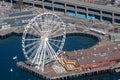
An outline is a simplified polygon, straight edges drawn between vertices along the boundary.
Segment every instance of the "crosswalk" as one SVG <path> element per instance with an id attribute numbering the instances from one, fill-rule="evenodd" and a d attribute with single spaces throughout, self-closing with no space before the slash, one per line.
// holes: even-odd
<path id="1" fill-rule="evenodd" d="M 53 65 L 52 67 L 54 71 L 58 74 L 65 73 L 67 72 L 62 66 L 58 64 L 59 65 Z"/>

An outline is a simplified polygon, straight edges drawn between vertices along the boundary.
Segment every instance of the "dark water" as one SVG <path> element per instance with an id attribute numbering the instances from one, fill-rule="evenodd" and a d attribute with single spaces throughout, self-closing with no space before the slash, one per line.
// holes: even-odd
<path id="1" fill-rule="evenodd" d="M 77 33 L 73 33 L 75 34 L 67 34 L 67 36 L 65 44 L 63 50 L 68 51 L 70 51 L 82 49 L 86 49 L 92 47 L 92 46 L 97 44 L 99 40 L 98 39 L 97 37 L 91 35 L 91 36 L 87 34 Z"/>
<path id="2" fill-rule="evenodd" d="M 21 38 L 22 37 L 13 35 L 5 39 L 0 39 L 0 80 L 41 80 L 36 78 L 35 77 L 28 73 L 20 70 L 21 69 L 18 69 L 16 65 L 16 61 L 12 59 L 13 57 L 17 55 L 18 57 L 18 61 L 23 60 L 25 60 L 24 56 L 22 52 L 21 43 Z M 81 48 L 79 49 L 91 47 L 93 45 L 97 43 L 95 39 L 91 39 L 87 37 L 81 36 L 69 36 L 68 38 L 67 36 L 66 45 L 65 43 L 66 48 L 63 49 L 66 50 L 71 51 L 73 47 L 76 51 L 76 49 Z M 112 75 L 104 77 L 103 76 L 101 77 L 97 77 L 94 79 L 90 79 L 88 78 L 87 80 L 119 80 L 120 76 L 118 75 Z M 10 72 L 11 67 L 13 70 L 13 72 Z M 90 45 L 86 47 L 85 45 Z M 85 80 L 87 79 L 83 79 Z"/>

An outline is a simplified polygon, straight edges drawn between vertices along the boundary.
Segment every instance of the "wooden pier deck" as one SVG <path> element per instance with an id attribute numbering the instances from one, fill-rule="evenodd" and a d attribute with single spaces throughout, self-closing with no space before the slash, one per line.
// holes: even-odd
<path id="1" fill-rule="evenodd" d="M 87 76 L 87 75 L 91 75 L 94 76 L 94 74 L 98 74 L 96 75 L 101 74 L 105 72 L 109 72 L 110 69 L 109 66 L 104 67 L 97 69 L 90 70 L 84 71 L 72 71 L 64 73 L 60 73 L 60 74 L 55 73 L 55 71 L 51 68 L 53 67 L 49 66 L 45 67 L 45 71 L 43 72 L 40 71 L 35 68 L 35 67 L 27 65 L 25 62 L 18 62 L 17 64 L 19 68 L 20 68 L 34 75 L 43 79 L 44 80 L 71 80 L 71 76 L 72 77 L 76 78 L 81 77 L 81 78 Z"/>

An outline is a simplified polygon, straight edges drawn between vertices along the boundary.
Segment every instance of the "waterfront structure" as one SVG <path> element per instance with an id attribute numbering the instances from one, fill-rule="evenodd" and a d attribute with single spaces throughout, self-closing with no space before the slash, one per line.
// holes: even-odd
<path id="1" fill-rule="evenodd" d="M 55 62 L 54 61 L 49 64 L 46 64 L 45 68 L 45 72 L 41 72 L 41 71 L 34 68 L 34 66 L 27 62 L 18 62 L 17 65 L 22 69 L 29 72 L 30 73 L 36 76 L 44 78 L 43 80 L 45 79 L 45 77 L 49 80 L 49 79 L 53 79 L 58 80 L 58 79 L 65 80 L 72 80 L 77 78 L 81 79 L 82 78 L 86 78 L 86 76 L 93 76 L 101 74 L 103 74 L 105 71 L 106 73 L 111 72 L 110 67 L 111 66 L 118 63 L 115 62 L 118 62 L 120 58 L 120 52 L 119 54 L 120 46 L 120 45 L 116 43 L 109 42 L 107 37 L 100 34 L 97 34 L 91 31 L 89 31 L 86 33 L 83 31 L 85 30 L 75 29 L 78 31 L 71 30 L 67 32 L 74 33 L 78 33 L 82 32 L 85 33 L 87 37 L 88 33 L 89 34 L 100 37 L 101 41 L 99 44 L 92 47 L 88 49 L 75 51 L 63 53 L 60 53 L 64 56 L 63 59 L 59 56 L 58 60 L 60 58 L 62 63 L 62 59 L 65 63 L 67 63 L 62 66 L 60 64 L 58 64 Z M 4 38 L 10 35 L 11 34 L 21 34 L 23 30 L 23 27 L 15 27 L 13 28 L 1 31 L 1 38 Z M 79 64 L 76 64 L 75 68 L 74 68 L 70 66 L 66 69 L 63 68 L 63 66 L 70 65 L 71 65 L 72 62 L 73 66 L 76 62 Z M 66 60 L 65 56 L 65 54 L 67 58 L 68 57 Z M 5 37 L 2 37 L 2 33 L 3 35 Z M 68 71 L 71 69 L 72 69 L 72 71 Z M 114 72 L 114 69 L 111 70 Z M 78 69 L 80 70 L 75 70 Z M 15 29 L 16 28 L 18 29 Z"/>
<path id="2" fill-rule="evenodd" d="M 96 19 L 97 19 L 101 21 L 107 21 L 113 23 L 120 23 L 120 9 L 116 7 L 111 7 L 103 5 L 99 5 L 88 3 L 80 2 L 77 0 L 72 1 L 74 0 L 34 0 L 34 4 L 34 5 L 38 7 L 43 8 L 43 10 L 46 9 L 54 11 L 62 12 L 63 13 L 70 16 L 76 16 L 82 18 L 86 18 L 91 20 L 94 16 L 95 18 Z M 27 4 L 32 5 L 33 4 L 32 2 L 28 0 L 24 0 L 24 2 L 23 0 L 24 4 Z"/>
<path id="3" fill-rule="evenodd" d="M 11 13 L 7 14 L 7 17 L 1 18 L 0 19 L 0 28 L 2 28 L 2 29 L 16 26 L 20 26 L 25 24 L 29 22 L 36 14 L 32 14 L 34 13 L 31 11 L 21 11 L 23 12 Z"/>
<path id="4" fill-rule="evenodd" d="M 97 0 L 95 0 L 78 0 L 80 1 L 90 3 L 95 3 L 93 2 Z"/>
<path id="5" fill-rule="evenodd" d="M 27 60 L 28 61 L 23 62 L 19 62 L 17 63 L 18 67 L 27 71 L 39 77 L 41 77 L 44 79 L 51 79 L 55 80 L 59 79 L 63 80 L 66 78 L 67 80 L 72 78 L 71 77 L 73 76 L 77 78 L 79 76 L 83 76 L 86 74 L 88 75 L 93 73 L 93 74 L 101 72 L 114 72 L 114 69 L 111 69 L 111 65 L 112 66 L 119 63 L 120 55 L 119 57 L 119 52 L 120 46 L 119 46 L 115 43 L 111 43 L 107 40 L 106 36 L 102 36 L 105 34 L 98 34 L 92 30 L 88 31 L 86 35 L 89 33 L 95 36 L 99 35 L 101 41 L 99 44 L 92 48 L 80 51 L 80 50 L 68 52 L 66 53 L 65 51 L 61 52 L 63 46 L 65 41 L 65 28 L 64 23 L 58 18 L 50 13 L 44 13 L 41 15 L 39 15 L 32 19 L 27 26 L 23 35 L 23 39 L 22 43 L 23 51 Z M 56 40 L 61 38 L 62 35 L 64 37 L 60 40 Z M 81 32 L 85 33 L 82 31 L 81 31 Z"/>

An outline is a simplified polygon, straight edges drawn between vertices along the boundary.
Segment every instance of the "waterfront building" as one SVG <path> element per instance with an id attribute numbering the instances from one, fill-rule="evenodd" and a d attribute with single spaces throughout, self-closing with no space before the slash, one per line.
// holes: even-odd
<path id="1" fill-rule="evenodd" d="M 43 9 L 44 10 L 48 10 L 60 12 L 66 14 L 64 15 L 74 16 L 82 18 L 88 18 L 88 17 L 92 18 L 94 16 L 97 20 L 109 22 L 114 24 L 115 23 L 119 24 L 120 22 L 120 9 L 117 7 L 111 7 L 103 5 L 92 4 L 90 3 L 81 2 L 78 0 L 73 0 L 75 1 L 71 0 L 35 0 L 34 3 L 34 4 L 35 6 Z M 23 0 L 24 4 L 33 5 L 33 2 L 29 1 L 31 0 L 24 0 L 24 2 Z"/>

